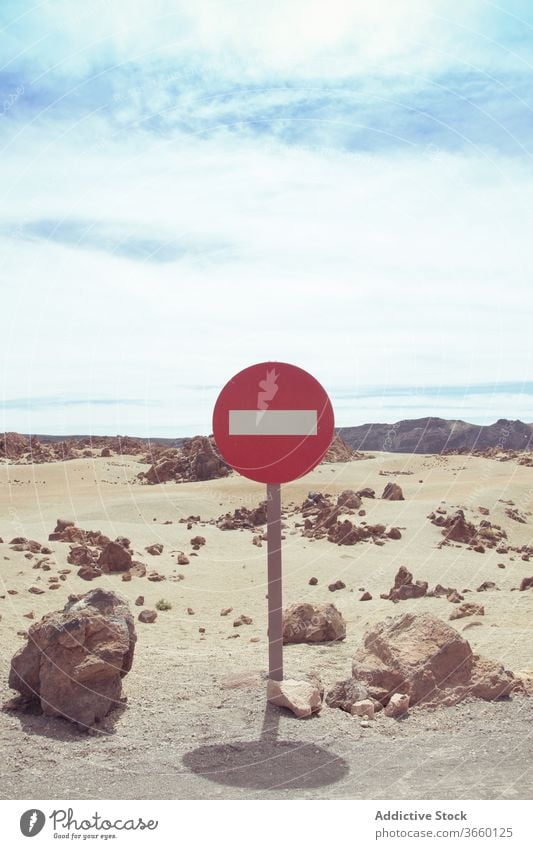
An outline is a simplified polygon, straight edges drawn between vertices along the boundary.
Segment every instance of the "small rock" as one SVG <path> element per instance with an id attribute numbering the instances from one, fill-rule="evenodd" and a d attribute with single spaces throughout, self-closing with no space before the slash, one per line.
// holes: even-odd
<path id="1" fill-rule="evenodd" d="M 495 582 L 489 581 L 485 581 L 477 588 L 477 592 L 481 592 L 488 591 L 498 590 L 497 586 L 496 586 Z"/>
<path id="2" fill-rule="evenodd" d="M 57 519 L 56 526 L 53 533 L 60 533 L 68 527 L 74 527 L 75 525 L 74 520 L 66 519 Z"/>
<path id="3" fill-rule="evenodd" d="M 458 603 L 460 602 L 465 598 L 455 589 L 447 595 L 447 600 L 452 603 Z"/>
<path id="4" fill-rule="evenodd" d="M 308 582 L 309 585 L 314 586 L 318 584 L 318 579 L 315 577 L 311 577 Z"/>
<path id="5" fill-rule="evenodd" d="M 102 573 L 100 568 L 96 566 L 84 565 L 78 570 L 77 575 L 84 580 L 90 581 L 96 578 L 101 576 Z"/>
<path id="6" fill-rule="evenodd" d="M 242 625 L 249 625 L 253 623 L 253 619 L 246 615 L 242 615 L 235 620 L 234 619 L 233 625 L 234 627 L 238 627 Z"/>
<path id="7" fill-rule="evenodd" d="M 146 609 L 139 612 L 138 620 L 144 623 L 151 623 L 155 622 L 158 613 L 154 610 Z"/>
<path id="8" fill-rule="evenodd" d="M 401 716 L 407 712 L 409 707 L 409 694 L 394 693 L 391 697 L 384 709 L 384 715 L 391 717 L 397 717 Z"/>
<path id="9" fill-rule="evenodd" d="M 233 608 L 232 607 L 228 607 L 221 610 L 220 615 L 222 616 L 226 616 L 233 611 Z"/>
<path id="10" fill-rule="evenodd" d="M 374 719 L 375 711 L 374 707 L 374 703 L 369 698 L 364 700 L 356 701 L 352 706 L 350 711 L 352 715 L 364 717 L 368 719 Z"/>
<path id="11" fill-rule="evenodd" d="M 137 598 L 135 601 L 135 605 L 138 606 L 143 606 L 145 602 L 144 596 L 141 595 L 137 597 Z"/>
<path id="12" fill-rule="evenodd" d="M 188 607 L 187 610 L 187 614 L 190 615 L 195 615 L 195 610 L 190 607 Z"/>
<path id="13" fill-rule="evenodd" d="M 357 495 L 362 498 L 372 498 L 372 500 L 375 496 L 375 492 L 372 488 L 368 487 L 366 487 L 356 492 Z"/>
<path id="14" fill-rule="evenodd" d="M 145 577 L 146 573 L 146 567 L 141 561 L 133 561 L 129 571 L 129 574 L 133 577 Z"/>
<path id="15" fill-rule="evenodd" d="M 372 600 L 372 595 L 367 591 L 365 591 L 359 600 L 362 601 L 367 601 Z"/>
<path id="16" fill-rule="evenodd" d="M 485 611 L 482 605 L 475 603 L 464 602 L 466 603 L 461 604 L 450 614 L 449 619 L 454 620 L 475 615 L 483 616 Z"/>
<path id="17" fill-rule="evenodd" d="M 328 589 L 332 592 L 340 590 L 345 588 L 346 584 L 341 580 L 338 580 L 328 585 Z"/>
<path id="18" fill-rule="evenodd" d="M 189 558 L 184 554 L 180 553 L 177 558 L 177 561 L 178 565 L 188 565 L 190 562 Z"/>
<path id="19" fill-rule="evenodd" d="M 292 679 L 286 679 L 280 682 L 269 679 L 267 683 L 267 699 L 271 704 L 289 709 L 297 718 L 304 718 L 320 711 L 322 706 L 322 700 L 319 688 L 308 681 L 299 681 Z"/>

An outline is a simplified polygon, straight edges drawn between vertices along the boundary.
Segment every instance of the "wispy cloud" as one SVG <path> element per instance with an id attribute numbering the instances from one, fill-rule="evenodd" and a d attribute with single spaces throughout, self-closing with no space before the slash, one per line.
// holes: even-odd
<path id="1" fill-rule="evenodd" d="M 106 223 L 69 218 L 62 220 L 37 220 L 4 226 L 3 234 L 39 241 L 51 242 L 69 247 L 100 251 L 119 257 L 141 262 L 162 263 L 174 262 L 185 257 L 199 257 L 203 260 L 216 257 L 219 262 L 227 249 L 222 245 L 180 242 L 172 234 L 165 238 L 147 235 L 149 228 L 143 227 L 144 233 L 132 233 L 130 227 L 119 222 Z"/>
<path id="2" fill-rule="evenodd" d="M 0 398 L 0 406 L 4 411 L 11 410 L 22 410 L 29 409 L 36 411 L 52 408 L 75 407 L 80 407 L 141 406 L 147 404 L 151 406 L 156 406 L 159 402 L 153 399 L 148 401 L 142 398 L 78 398 L 58 396 L 54 397 L 38 397 L 5 398 L 5 399 Z"/>

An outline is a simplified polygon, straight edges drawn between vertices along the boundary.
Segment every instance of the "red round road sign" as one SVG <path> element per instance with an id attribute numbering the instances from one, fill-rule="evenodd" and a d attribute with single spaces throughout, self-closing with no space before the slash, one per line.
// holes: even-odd
<path id="1" fill-rule="evenodd" d="M 255 481 L 266 483 L 282 483 L 297 479 L 313 469 L 325 455 L 333 436 L 334 416 L 330 399 L 321 384 L 307 372 L 291 364 L 275 362 L 265 362 L 248 367 L 233 377 L 220 392 L 213 412 L 213 432 L 218 449 L 226 461 L 242 475 Z"/>

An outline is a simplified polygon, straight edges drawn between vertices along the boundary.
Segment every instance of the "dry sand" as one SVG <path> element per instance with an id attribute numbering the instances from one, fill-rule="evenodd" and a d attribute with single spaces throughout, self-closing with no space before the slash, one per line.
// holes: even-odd
<path id="1" fill-rule="evenodd" d="M 1 798 L 325 798 L 531 798 L 532 776 L 530 739 L 531 700 L 521 695 L 500 703 L 471 702 L 435 712 L 416 707 L 402 722 L 381 717 L 367 729 L 346 713 L 324 707 L 320 716 L 303 721 L 272 708 L 265 711 L 266 633 L 266 548 L 252 545 L 252 532 L 196 525 L 191 532 L 178 519 L 197 513 L 206 521 L 242 505 L 255 506 L 264 498 L 264 487 L 237 476 L 203 483 L 141 485 L 134 478 L 145 467 L 128 458 L 111 457 L 32 466 L 0 465 L 0 556 L 2 583 L 0 606 L 0 675 L 2 700 L 14 694 L 6 688 L 10 658 L 24 640 L 16 633 L 31 624 L 23 614 L 34 611 L 36 619 L 63 606 L 69 593 L 83 593 L 98 585 L 118 590 L 132 602 L 142 594 L 149 609 L 162 597 L 173 603 L 152 625 L 136 622 L 138 638 L 133 669 L 124 681 L 128 704 L 108 717 L 104 734 L 83 735 L 65 721 L 29 714 L 0 713 L 3 760 L 0 770 Z M 371 486 L 379 497 L 388 480 L 400 483 L 406 501 L 363 500 L 367 522 L 400 526 L 403 539 L 378 545 L 335 546 L 325 540 L 311 541 L 291 532 L 300 515 L 288 519 L 284 551 L 284 602 L 333 601 L 347 620 L 347 640 L 334 645 L 288 646 L 285 650 L 285 676 L 298 677 L 315 670 L 327 688 L 350 674 L 351 658 L 366 629 L 386 616 L 408 611 L 430 612 L 447 620 L 454 607 L 444 598 L 424 598 L 392 604 L 378 595 L 389 590 L 398 567 L 404 563 L 417 579 L 473 591 L 464 600 L 483 602 L 486 615 L 452 622 L 476 650 L 516 671 L 532 669 L 533 593 L 512 591 L 533 568 L 516 554 L 475 553 L 464 546 L 437 548 L 442 534 L 425 516 L 439 506 L 466 508 L 467 518 L 481 519 L 479 505 L 490 509 L 489 519 L 505 528 L 511 545 L 532 544 L 533 469 L 483 458 L 377 454 L 373 459 L 321 466 L 301 481 L 282 487 L 283 505 L 302 502 L 310 488 L 331 493 Z M 58 590 L 36 595 L 27 592 L 32 585 L 45 587 L 51 573 L 32 569 L 34 562 L 7 545 L 14 535 L 46 542 L 58 517 L 74 519 L 78 527 L 129 537 L 137 558 L 168 577 L 181 572 L 185 580 L 153 583 L 142 577 L 124 583 L 119 575 L 103 576 L 90 584 L 77 577 L 75 568 Z M 187 566 L 176 566 L 176 550 L 191 554 L 190 538 L 198 533 L 208 540 Z M 528 515 L 525 525 L 507 518 L 502 500 L 511 500 Z M 68 543 L 49 543 L 58 569 L 67 567 Z M 226 607 L 252 617 L 254 624 L 233 628 L 234 615 L 219 616 Z M 500 591 L 476 593 L 476 587 L 486 580 L 495 581 Z M 162 556 L 147 555 L 144 547 L 156 542 L 165 544 Z M 338 578 L 347 584 L 345 589 L 331 594 L 326 586 Z M 360 603 L 361 587 L 373 594 L 373 601 Z M 379 475 L 380 470 L 414 474 Z M 308 586 L 310 576 L 318 577 L 318 586 Z"/>

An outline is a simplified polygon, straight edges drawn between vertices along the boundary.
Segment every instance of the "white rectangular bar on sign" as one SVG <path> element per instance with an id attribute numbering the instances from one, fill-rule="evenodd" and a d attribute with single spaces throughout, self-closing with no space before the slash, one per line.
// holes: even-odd
<path id="1" fill-rule="evenodd" d="M 281 436 L 302 436 L 317 435 L 317 410 L 229 410 L 229 435 L 238 436 L 250 435 Z"/>

